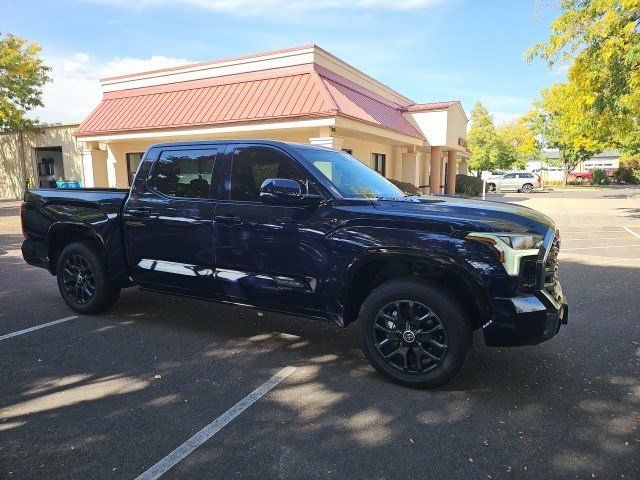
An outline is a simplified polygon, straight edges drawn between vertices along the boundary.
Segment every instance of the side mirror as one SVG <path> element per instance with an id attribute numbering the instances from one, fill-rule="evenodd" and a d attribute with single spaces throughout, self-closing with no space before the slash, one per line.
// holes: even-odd
<path id="1" fill-rule="evenodd" d="M 261 186 L 260 191 L 260 198 L 263 203 L 285 205 L 302 205 L 315 206 L 319 205 L 322 200 L 321 195 L 303 195 L 301 189 L 300 184 L 296 181 L 291 179 L 271 178 L 264 181 Z"/>
<path id="2" fill-rule="evenodd" d="M 263 203 L 280 204 L 290 204 L 299 203 L 302 197 L 301 187 L 297 181 L 290 179 L 275 178 L 265 179 L 260 188 L 260 198 Z"/>

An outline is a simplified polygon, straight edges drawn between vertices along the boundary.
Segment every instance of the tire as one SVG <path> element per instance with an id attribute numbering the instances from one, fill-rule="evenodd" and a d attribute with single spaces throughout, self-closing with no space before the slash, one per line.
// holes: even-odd
<path id="1" fill-rule="evenodd" d="M 493 192 L 497 191 L 496 185 L 493 183 L 488 183 L 487 185 L 487 189 L 489 192 Z"/>
<path id="2" fill-rule="evenodd" d="M 533 185 L 528 183 L 527 183 L 522 186 L 521 191 L 524 193 L 531 193 L 531 192 L 533 189 Z"/>
<path id="3" fill-rule="evenodd" d="M 464 368 L 472 342 L 472 329 L 465 309 L 449 292 L 426 281 L 410 277 L 391 280 L 374 289 L 361 306 L 357 326 L 361 347 L 367 359 L 377 372 L 393 382 L 416 388 L 432 388 L 451 381 Z M 395 321 L 400 316 L 405 326 L 390 322 L 389 318 Z M 408 318 L 413 318 L 413 325 L 405 324 Z M 413 315 L 411 315 L 411 304 L 413 304 Z"/>
<path id="4" fill-rule="evenodd" d="M 57 266 L 57 281 L 60 292 L 66 303 L 74 310 L 79 313 L 86 314 L 98 313 L 106 310 L 114 305 L 118 298 L 121 289 L 110 284 L 105 260 L 96 250 L 86 243 L 72 243 L 63 249 L 58 259 Z"/>

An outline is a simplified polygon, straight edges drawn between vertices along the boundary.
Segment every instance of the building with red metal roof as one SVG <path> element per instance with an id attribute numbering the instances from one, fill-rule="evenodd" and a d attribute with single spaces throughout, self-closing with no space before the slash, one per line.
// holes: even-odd
<path id="1" fill-rule="evenodd" d="M 83 145 L 82 173 L 85 186 L 124 187 L 128 185 L 142 153 L 150 144 L 167 141 L 246 138 L 264 138 L 314 144 L 344 150 L 389 178 L 426 186 L 434 193 L 455 191 L 455 173 L 460 170 L 466 173 L 469 154 L 466 144 L 467 117 L 459 101 L 419 103 L 413 101 L 315 45 L 306 46 L 101 79 L 104 99 L 75 130 L 76 139 Z"/>

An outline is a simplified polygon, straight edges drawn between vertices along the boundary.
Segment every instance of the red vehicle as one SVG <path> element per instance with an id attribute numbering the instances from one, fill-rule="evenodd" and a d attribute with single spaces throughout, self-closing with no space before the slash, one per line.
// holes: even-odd
<path id="1" fill-rule="evenodd" d="M 567 179 L 570 181 L 574 181 L 580 183 L 591 181 L 592 176 L 591 172 L 584 171 L 586 172 L 572 172 L 568 174 Z"/>

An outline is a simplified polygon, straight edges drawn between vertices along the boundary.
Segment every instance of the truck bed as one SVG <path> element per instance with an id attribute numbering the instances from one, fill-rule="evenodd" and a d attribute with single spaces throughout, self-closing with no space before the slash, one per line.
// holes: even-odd
<path id="1" fill-rule="evenodd" d="M 114 271 L 120 272 L 124 267 L 124 249 L 122 239 L 122 210 L 129 193 L 129 189 L 99 189 L 95 188 L 77 189 L 54 188 L 56 189 L 30 189 L 26 191 L 21 215 L 25 242 L 22 247 L 25 258 L 30 264 L 44 267 L 55 273 L 55 255 L 52 251 L 55 243 L 71 229 L 80 230 L 85 229 L 97 238 L 103 245 L 109 256 L 110 263 L 114 266 Z"/>

